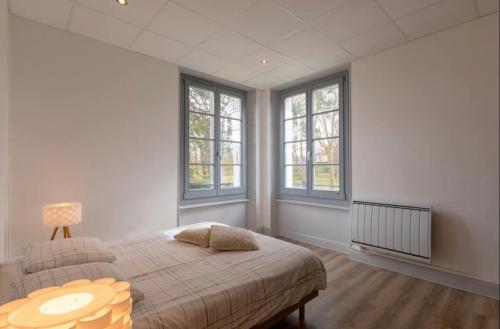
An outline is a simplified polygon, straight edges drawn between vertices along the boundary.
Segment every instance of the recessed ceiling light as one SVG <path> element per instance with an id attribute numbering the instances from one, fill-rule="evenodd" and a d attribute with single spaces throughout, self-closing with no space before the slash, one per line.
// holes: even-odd
<path id="1" fill-rule="evenodd" d="M 119 5 L 124 6 L 128 4 L 128 1 L 126 0 L 116 0 L 116 1 Z"/>
<path id="2" fill-rule="evenodd" d="M 260 62 L 262 64 L 267 64 L 270 62 L 266 59 L 261 59 Z"/>

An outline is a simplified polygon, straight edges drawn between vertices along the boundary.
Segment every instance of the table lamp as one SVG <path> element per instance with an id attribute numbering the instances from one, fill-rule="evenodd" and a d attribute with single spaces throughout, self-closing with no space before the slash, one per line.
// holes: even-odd
<path id="1" fill-rule="evenodd" d="M 106 328 L 119 329 L 130 329 L 132 325 L 130 317 L 132 310 L 132 302 L 129 283 L 125 281 L 116 282 L 114 278 L 104 278 L 93 281 L 84 279 L 69 282 L 61 286 L 54 286 L 34 291 L 24 298 L 13 301 L 0 307 L 0 328 L 47 329 L 102 329 Z"/>
<path id="2" fill-rule="evenodd" d="M 71 233 L 69 227 L 69 225 L 80 223 L 82 218 L 82 207 L 81 203 L 77 202 L 70 202 L 66 203 L 48 204 L 43 207 L 43 220 L 44 224 L 50 225 L 54 228 L 52 233 L 51 240 L 55 240 L 54 239 L 58 230 L 59 226 L 63 227 L 64 238 L 72 238 Z"/>

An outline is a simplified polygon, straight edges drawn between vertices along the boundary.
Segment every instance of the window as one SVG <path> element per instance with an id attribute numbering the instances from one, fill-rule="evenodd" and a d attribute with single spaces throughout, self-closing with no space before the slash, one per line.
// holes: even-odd
<path id="1" fill-rule="evenodd" d="M 347 72 L 284 91 L 281 96 L 281 198 L 309 201 L 347 200 L 346 166 L 347 150 L 347 116 L 348 112 Z"/>
<path id="2" fill-rule="evenodd" d="M 207 202 L 245 197 L 246 193 L 245 142 L 245 92 L 197 78 L 182 75 L 183 103 L 182 117 L 184 130 L 182 136 L 183 152 L 182 179 L 182 203 Z"/>

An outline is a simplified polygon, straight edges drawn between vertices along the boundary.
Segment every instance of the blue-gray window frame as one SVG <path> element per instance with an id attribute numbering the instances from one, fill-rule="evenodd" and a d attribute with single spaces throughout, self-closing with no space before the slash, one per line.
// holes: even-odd
<path id="1" fill-rule="evenodd" d="M 247 140 L 246 135 L 246 91 L 238 89 L 204 79 L 184 74 L 181 74 L 181 132 L 180 136 L 181 142 L 181 162 L 180 166 L 181 170 L 181 204 L 185 205 L 212 202 L 240 199 L 247 198 L 247 149 L 246 144 Z M 207 190 L 193 191 L 189 191 L 189 88 L 191 85 L 204 89 L 214 91 L 214 189 Z M 220 94 L 241 98 L 241 186 L 238 188 L 232 188 L 222 189 L 220 186 L 220 142 Z"/>
<path id="2" fill-rule="evenodd" d="M 349 73 L 346 71 L 289 88 L 280 92 L 280 199 L 343 206 L 349 206 L 350 192 L 349 167 L 349 113 Z M 313 159 L 312 116 L 312 95 L 315 90 L 336 84 L 339 83 L 339 147 L 340 187 L 339 191 L 322 191 L 313 189 Z M 284 104 L 287 97 L 306 93 L 306 151 L 309 155 L 306 160 L 306 172 L 307 182 L 306 189 L 290 188 L 285 188 L 285 152 L 284 128 L 285 119 L 284 112 L 285 108 Z"/>

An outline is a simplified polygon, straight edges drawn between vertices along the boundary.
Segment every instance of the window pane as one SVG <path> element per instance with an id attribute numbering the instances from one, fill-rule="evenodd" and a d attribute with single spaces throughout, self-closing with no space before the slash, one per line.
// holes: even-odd
<path id="1" fill-rule="evenodd" d="M 313 190 L 334 191 L 339 191 L 340 181 L 339 165 L 314 165 L 313 168 Z"/>
<path id="2" fill-rule="evenodd" d="M 221 163 L 224 164 L 241 164 L 241 144 L 239 143 L 232 143 L 224 142 L 220 144 L 221 146 Z"/>
<path id="3" fill-rule="evenodd" d="M 339 136 L 339 111 L 334 111 L 336 112 L 331 112 L 323 114 L 313 115 L 313 138 L 319 138 L 332 137 Z"/>
<path id="4" fill-rule="evenodd" d="M 292 96 L 285 98 L 285 111 L 284 115 L 285 119 L 303 116 L 307 115 L 306 114 L 306 93 Z"/>
<path id="5" fill-rule="evenodd" d="M 237 119 L 241 119 L 241 100 L 240 98 L 227 95 L 221 94 L 220 99 L 220 116 L 225 117 L 229 117 Z"/>
<path id="6" fill-rule="evenodd" d="M 296 164 L 305 165 L 306 163 L 306 142 L 296 142 L 292 143 L 286 143 L 285 146 L 285 164 L 293 164 L 298 165 Z"/>
<path id="7" fill-rule="evenodd" d="M 202 112 L 212 114 L 214 113 L 214 92 L 209 90 L 193 86 L 189 86 L 189 110 L 192 111 Z"/>
<path id="8" fill-rule="evenodd" d="M 313 145 L 314 163 L 323 163 L 334 164 L 332 163 L 339 164 L 339 139 L 337 138 L 327 139 L 322 139 L 313 141 Z"/>
<path id="9" fill-rule="evenodd" d="M 189 190 L 200 190 L 213 189 L 214 185 L 214 166 L 210 165 L 189 165 L 189 175 L 188 180 L 189 184 Z"/>
<path id="10" fill-rule="evenodd" d="M 285 186 L 286 188 L 290 188 L 305 189 L 306 187 L 306 166 L 285 166 Z"/>
<path id="11" fill-rule="evenodd" d="M 299 119 L 294 119 L 285 121 L 285 141 L 305 140 L 306 138 L 306 118 L 301 118 Z"/>
<path id="12" fill-rule="evenodd" d="M 214 119 L 212 116 L 201 114 L 190 112 L 189 115 L 189 137 L 201 138 L 214 139 Z"/>
<path id="13" fill-rule="evenodd" d="M 214 162 L 214 152 L 213 148 L 214 142 L 207 140 L 202 140 L 190 139 L 189 144 L 189 160 L 191 164 L 210 164 Z"/>
<path id="14" fill-rule="evenodd" d="M 241 141 L 241 121 L 237 120 L 227 119 L 221 119 L 220 131 L 221 137 L 222 140 L 239 141 Z"/>
<path id="15" fill-rule="evenodd" d="M 222 166 L 221 167 L 221 188 L 225 189 L 230 188 L 236 188 L 241 187 L 241 166 L 230 166 L 224 165 Z"/>
<path id="16" fill-rule="evenodd" d="M 334 85 L 319 89 L 313 91 L 312 95 L 313 99 L 313 110 L 312 108 L 313 113 L 319 113 L 327 111 L 335 110 L 339 110 L 339 84 Z"/>

